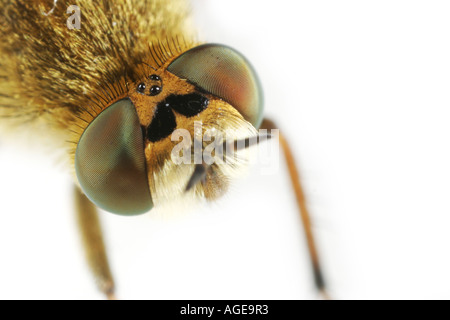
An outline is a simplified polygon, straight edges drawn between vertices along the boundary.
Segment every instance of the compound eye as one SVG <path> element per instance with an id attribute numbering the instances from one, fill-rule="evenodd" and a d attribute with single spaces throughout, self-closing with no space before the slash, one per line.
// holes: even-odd
<path id="1" fill-rule="evenodd" d="M 248 121 L 257 128 L 261 125 L 263 110 L 263 104 L 262 89 L 256 73 L 250 64 L 242 54 L 231 48 L 226 46 L 215 44 L 204 44 L 191 49 L 182 54 L 177 58 L 168 66 L 167 70 L 177 76 L 186 80 L 200 88 L 226 101 L 238 110 L 243 116 Z"/>
<path id="2" fill-rule="evenodd" d="M 144 141 L 137 113 L 130 99 L 123 99 L 113 104 L 102 112 L 91 122 L 82 135 L 78 144 L 75 156 L 75 167 L 78 180 L 86 196 L 99 207 L 109 212 L 126 215 L 132 215 L 144 213 L 150 210 L 153 206 L 150 190 L 148 184 L 144 150 Z"/>

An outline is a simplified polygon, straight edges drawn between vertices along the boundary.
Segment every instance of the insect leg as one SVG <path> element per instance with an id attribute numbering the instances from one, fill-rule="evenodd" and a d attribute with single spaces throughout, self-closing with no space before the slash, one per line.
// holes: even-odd
<path id="1" fill-rule="evenodd" d="M 290 177 L 295 194 L 307 242 L 310 257 L 313 269 L 314 281 L 317 288 L 324 298 L 328 299 L 329 297 L 326 290 L 324 278 L 321 266 L 319 262 L 319 258 L 313 234 L 310 216 L 306 205 L 306 201 L 303 189 L 300 180 L 299 174 L 294 157 L 287 141 L 283 134 L 280 132 L 279 136 L 280 142 L 286 161 Z M 274 122 L 268 119 L 264 119 L 260 129 L 278 129 Z"/>
<path id="2" fill-rule="evenodd" d="M 96 206 L 82 193 L 78 187 L 75 187 L 75 200 L 77 219 L 84 247 L 87 261 L 96 281 L 96 283 L 101 292 L 105 294 L 108 299 L 113 300 L 115 299 L 114 292 L 114 281 L 111 273 L 105 248 L 98 214 Z"/>

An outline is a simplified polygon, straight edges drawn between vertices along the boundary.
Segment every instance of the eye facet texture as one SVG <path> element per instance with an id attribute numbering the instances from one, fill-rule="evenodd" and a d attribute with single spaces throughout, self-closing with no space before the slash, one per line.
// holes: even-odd
<path id="1" fill-rule="evenodd" d="M 82 135 L 77 147 L 75 158 L 75 169 L 80 184 L 87 197 L 99 207 L 107 211 L 119 214 L 130 215 L 145 213 L 152 208 L 153 204 L 148 184 L 144 150 L 144 142 L 138 116 L 130 99 L 124 99 L 115 103 L 100 113 L 86 129 Z"/>
<path id="2" fill-rule="evenodd" d="M 202 89 L 224 100 L 236 108 L 243 116 L 243 117 L 257 128 L 261 125 L 263 110 L 263 101 L 261 85 L 255 72 L 250 64 L 243 55 L 231 48 L 226 46 L 215 44 L 204 44 L 191 49 L 181 55 L 172 62 L 167 69 L 170 72 L 179 77 L 187 80 Z"/>

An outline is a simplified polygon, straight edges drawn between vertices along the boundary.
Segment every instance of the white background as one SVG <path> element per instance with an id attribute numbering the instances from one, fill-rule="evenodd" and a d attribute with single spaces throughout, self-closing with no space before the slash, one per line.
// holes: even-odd
<path id="1" fill-rule="evenodd" d="M 291 142 L 300 167 L 308 198 L 330 294 L 337 299 L 385 299 L 450 298 L 450 230 L 450 110 L 450 4 L 446 1 L 330 1 L 193 0 L 200 39 L 227 44 L 245 53 L 258 72 L 265 90 L 266 114 L 276 120 Z M 257 165 L 219 203 L 176 217 L 161 218 L 152 213 L 132 219 L 102 213 L 113 272 L 116 276 L 118 298 L 185 299 L 313 299 L 318 297 L 314 289 L 299 219 L 283 161 L 277 175 L 262 176 Z M 0 140 L 0 298 L 101 299 L 87 270 L 73 219 L 70 179 L 54 161 L 30 150 L 19 149 L 5 139 Z"/>

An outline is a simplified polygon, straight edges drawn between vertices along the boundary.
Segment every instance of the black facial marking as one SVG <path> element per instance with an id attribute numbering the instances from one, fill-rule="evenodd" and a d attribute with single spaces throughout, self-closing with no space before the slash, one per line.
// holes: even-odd
<path id="1" fill-rule="evenodd" d="M 172 111 L 165 101 L 158 103 L 152 122 L 147 129 L 147 139 L 151 142 L 156 142 L 170 135 L 176 128 L 176 120 L 174 115 Z"/>
<path id="2" fill-rule="evenodd" d="M 157 105 L 153 119 L 146 131 L 146 138 L 151 142 L 156 142 L 165 138 L 172 134 L 172 132 L 177 128 L 176 119 L 172 109 L 178 113 L 186 117 L 192 117 L 200 113 L 208 107 L 210 101 L 202 95 L 195 93 L 184 95 L 171 95 Z"/>
<path id="3" fill-rule="evenodd" d="M 196 93 L 184 95 L 171 95 L 166 98 L 166 102 L 169 103 L 170 107 L 177 112 L 187 117 L 192 117 L 200 113 L 208 107 L 209 101 L 206 97 Z"/>

